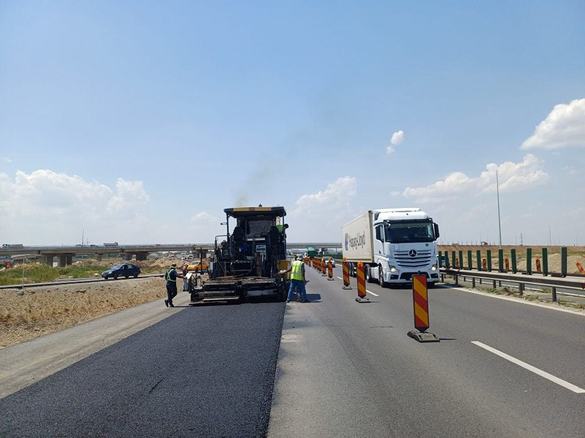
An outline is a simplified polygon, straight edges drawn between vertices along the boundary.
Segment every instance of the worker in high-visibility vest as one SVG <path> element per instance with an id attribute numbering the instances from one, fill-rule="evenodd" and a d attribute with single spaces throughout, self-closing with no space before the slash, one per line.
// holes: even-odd
<path id="1" fill-rule="evenodd" d="M 287 301 L 288 302 L 292 301 L 293 295 L 297 294 L 300 298 L 300 302 L 308 302 L 306 294 L 306 290 L 305 285 L 306 282 L 305 277 L 305 273 L 304 264 L 299 256 L 295 256 L 295 258 L 289 271 L 290 273 L 290 283 Z"/>
<path id="2" fill-rule="evenodd" d="M 167 291 L 167 298 L 164 302 L 166 307 L 174 307 L 173 299 L 177 294 L 177 288 L 176 284 L 177 278 L 182 276 L 178 274 L 176 269 L 176 265 L 177 264 L 173 263 L 170 269 L 167 270 L 165 274 L 166 287 Z"/>

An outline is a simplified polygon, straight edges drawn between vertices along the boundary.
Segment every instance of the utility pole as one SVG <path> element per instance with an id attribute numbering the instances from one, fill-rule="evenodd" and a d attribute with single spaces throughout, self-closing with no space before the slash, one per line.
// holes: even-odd
<path id="1" fill-rule="evenodd" d="M 549 239 L 549 246 L 552 246 L 552 238 L 551 227 L 549 223 L 548 227 Z"/>
<path id="2" fill-rule="evenodd" d="M 499 246 L 501 249 L 502 245 L 502 240 L 501 223 L 500 204 L 499 183 L 498 172 L 496 168 L 496 179 L 497 199 L 497 205 L 498 217 L 499 237 Z"/>

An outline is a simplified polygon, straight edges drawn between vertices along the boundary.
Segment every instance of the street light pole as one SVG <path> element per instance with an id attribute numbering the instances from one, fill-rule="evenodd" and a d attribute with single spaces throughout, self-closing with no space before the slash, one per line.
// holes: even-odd
<path id="1" fill-rule="evenodd" d="M 497 205 L 498 217 L 499 237 L 499 246 L 501 249 L 502 245 L 502 240 L 501 223 L 500 204 L 499 183 L 499 181 L 498 172 L 496 168 L 496 179 L 497 199 Z"/>

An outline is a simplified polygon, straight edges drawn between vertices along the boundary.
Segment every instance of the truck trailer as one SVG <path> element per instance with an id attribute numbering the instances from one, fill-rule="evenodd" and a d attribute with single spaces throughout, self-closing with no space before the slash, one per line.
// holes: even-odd
<path id="1" fill-rule="evenodd" d="M 427 281 L 430 286 L 439 281 L 439 270 L 436 241 L 439 237 L 439 227 L 427 213 L 418 208 L 387 208 L 385 209 L 369 210 L 344 226 L 342 231 L 343 257 L 350 265 L 350 274 L 355 275 L 357 271 L 357 262 L 364 263 L 366 280 L 370 282 L 377 281 L 383 287 L 393 284 L 411 284 L 413 274 L 426 274 Z"/>
<path id="2" fill-rule="evenodd" d="M 209 260 L 207 278 L 199 274 L 190 277 L 188 284 L 192 303 L 216 301 L 238 301 L 257 296 L 270 296 L 281 301 L 286 301 L 288 283 L 284 273 L 288 268 L 289 263 L 286 256 L 286 230 L 288 226 L 284 221 L 286 214 L 284 207 L 242 207 L 225 209 L 226 219 L 226 234 L 216 236 L 214 251 Z M 233 230 L 230 230 L 230 222 L 235 222 Z"/>

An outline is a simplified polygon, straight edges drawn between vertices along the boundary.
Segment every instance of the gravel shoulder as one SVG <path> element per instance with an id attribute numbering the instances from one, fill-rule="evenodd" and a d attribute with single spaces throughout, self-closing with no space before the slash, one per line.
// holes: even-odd
<path id="1" fill-rule="evenodd" d="M 0 291 L 0 349 L 68 328 L 107 315 L 145 303 L 163 299 L 166 295 L 163 278 L 139 278 L 134 280 L 124 281 L 106 281 L 95 283 L 40 287 L 32 289 L 7 289 Z"/>

